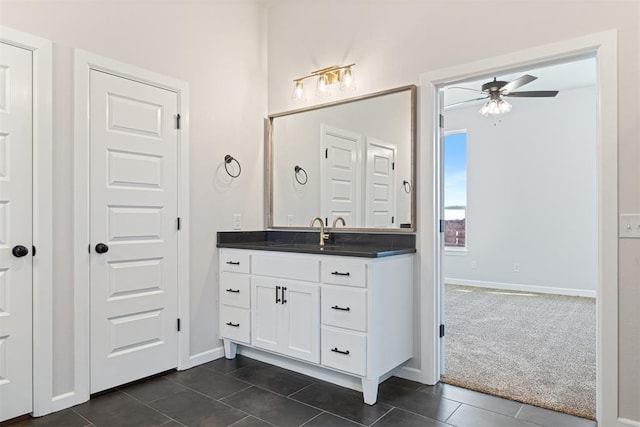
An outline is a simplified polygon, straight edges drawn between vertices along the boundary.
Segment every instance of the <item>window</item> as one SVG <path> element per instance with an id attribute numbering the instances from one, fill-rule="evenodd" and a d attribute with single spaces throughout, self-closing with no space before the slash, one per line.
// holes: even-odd
<path id="1" fill-rule="evenodd" d="M 446 133 L 444 138 L 443 179 L 445 234 L 445 249 L 466 248 L 466 212 L 467 190 L 467 131 L 453 131 Z"/>

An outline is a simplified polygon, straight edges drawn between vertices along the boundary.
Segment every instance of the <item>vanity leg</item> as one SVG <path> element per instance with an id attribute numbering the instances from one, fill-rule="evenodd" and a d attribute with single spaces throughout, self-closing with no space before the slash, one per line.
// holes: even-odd
<path id="1" fill-rule="evenodd" d="M 236 355 L 237 344 L 233 342 L 228 339 L 223 339 L 225 358 L 229 359 L 233 359 L 237 356 Z"/>
<path id="2" fill-rule="evenodd" d="M 378 387 L 379 381 L 378 376 L 373 378 L 362 378 L 362 384 L 364 403 L 371 405 L 375 404 L 377 400 Z"/>

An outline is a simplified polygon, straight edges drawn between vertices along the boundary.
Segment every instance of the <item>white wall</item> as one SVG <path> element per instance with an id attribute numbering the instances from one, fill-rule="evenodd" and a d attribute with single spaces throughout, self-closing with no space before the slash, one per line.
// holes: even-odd
<path id="1" fill-rule="evenodd" d="M 466 232 L 467 252 L 446 251 L 444 266 L 447 283 L 504 287 L 521 290 L 595 296 L 597 272 L 596 169 L 596 95 L 594 87 L 560 91 L 555 98 L 530 99 L 510 98 L 513 109 L 494 126 L 494 119 L 479 114 L 477 105 L 445 110 L 445 130 L 467 129 L 467 209 Z M 519 264 L 520 272 L 513 272 L 514 263 Z"/>
<path id="2" fill-rule="evenodd" d="M 326 0 L 320 8 L 316 2 L 302 1 L 280 1 L 269 6 L 268 47 L 269 56 L 268 77 L 268 112 L 276 112 L 295 108 L 291 99 L 292 79 L 316 69 L 335 64 L 356 63 L 358 74 L 358 95 L 412 83 L 417 84 L 421 73 L 608 30 L 615 29 L 618 34 L 618 61 L 619 209 L 621 213 L 640 212 L 640 120 L 639 16 L 639 4 L 635 1 L 504 1 L 451 0 L 447 1 L 384 1 Z M 640 358 L 640 321 L 638 271 L 640 263 L 640 240 L 625 240 L 620 242 L 619 314 L 620 318 L 620 416 L 640 422 Z M 419 349 L 420 326 L 416 318 L 416 340 L 414 348 Z M 413 366 L 419 368 L 420 355 L 416 354 Z M 429 165 L 419 165 L 418 171 L 429 170 Z M 418 229 L 429 225 L 418 223 Z"/>
<path id="3" fill-rule="evenodd" d="M 73 316 L 73 268 L 72 251 L 73 221 L 72 48 L 79 48 L 186 81 L 190 84 L 191 210 L 190 224 L 191 356 L 217 348 L 221 344 L 217 339 L 217 274 L 216 231 L 231 229 L 232 213 L 241 213 L 244 229 L 261 229 L 263 225 L 262 205 L 263 195 L 263 118 L 266 114 L 266 18 L 264 9 L 252 2 L 159 2 L 137 1 L 122 2 L 106 1 L 11 1 L 1 0 L 0 24 L 52 40 L 54 44 L 54 278 L 54 329 L 53 396 L 73 391 Z M 218 170 L 227 152 L 242 162 L 242 175 L 230 184 Z"/>

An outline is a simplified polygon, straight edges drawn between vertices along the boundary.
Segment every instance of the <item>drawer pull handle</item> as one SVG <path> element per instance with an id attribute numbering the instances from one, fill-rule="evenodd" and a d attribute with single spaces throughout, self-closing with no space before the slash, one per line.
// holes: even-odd
<path id="1" fill-rule="evenodd" d="M 226 325 L 234 327 L 238 327 L 241 325 L 238 323 L 227 322 Z"/>
<path id="2" fill-rule="evenodd" d="M 336 271 L 335 271 L 331 273 L 332 275 L 343 276 L 350 276 L 350 273 L 349 272 L 343 273 Z"/>
<path id="3" fill-rule="evenodd" d="M 227 261 L 226 264 L 233 265 L 240 265 L 240 262 L 238 261 Z"/>
<path id="4" fill-rule="evenodd" d="M 228 292 L 235 293 L 240 293 L 240 290 L 238 289 L 235 290 L 230 288 L 230 289 L 225 290 Z"/>
<path id="5" fill-rule="evenodd" d="M 331 351 L 337 353 L 345 355 L 349 355 L 350 354 L 349 350 L 343 351 L 339 350 L 336 346 L 336 348 L 331 349 Z"/>
<path id="6" fill-rule="evenodd" d="M 282 304 L 286 304 L 287 302 L 285 295 L 285 293 L 287 289 L 287 287 L 282 287 Z"/>
<path id="7" fill-rule="evenodd" d="M 350 311 L 350 307 L 345 307 L 347 308 L 336 306 L 338 305 L 335 305 L 331 307 L 332 309 L 337 310 L 346 311 Z"/>
<path id="8" fill-rule="evenodd" d="M 281 287 L 280 286 L 276 286 L 276 297 L 275 302 L 276 304 L 280 303 L 279 292 Z"/>

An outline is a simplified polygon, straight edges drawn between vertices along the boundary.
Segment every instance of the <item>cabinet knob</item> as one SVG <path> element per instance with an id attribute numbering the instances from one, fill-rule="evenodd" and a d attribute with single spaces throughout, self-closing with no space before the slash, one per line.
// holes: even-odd
<path id="1" fill-rule="evenodd" d="M 27 248 L 24 246 L 20 245 L 16 245 L 12 250 L 12 254 L 16 257 L 22 257 L 26 256 L 29 252 Z"/>

